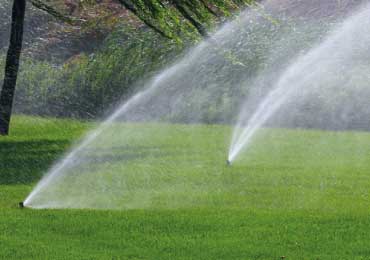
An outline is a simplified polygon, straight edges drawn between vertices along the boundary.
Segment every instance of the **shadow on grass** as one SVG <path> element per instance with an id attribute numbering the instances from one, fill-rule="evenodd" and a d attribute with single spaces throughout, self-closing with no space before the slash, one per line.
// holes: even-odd
<path id="1" fill-rule="evenodd" d="M 67 140 L 60 140 L 56 141 L 48 140 L 38 140 L 36 141 L 8 142 L 0 142 L 0 184 L 25 184 L 34 182 L 40 179 L 45 172 L 52 166 L 53 162 L 59 158 L 66 150 L 70 142 Z M 84 156 L 84 165 L 92 166 L 93 164 L 108 163 L 114 164 L 120 162 L 139 160 L 150 157 L 157 159 L 172 155 L 169 151 L 165 152 L 158 147 L 144 147 L 121 146 L 111 148 L 105 152 L 101 148 L 97 154 L 87 155 Z"/>
<path id="2" fill-rule="evenodd" d="M 70 143 L 68 140 L 37 140 L 33 141 L 22 141 L 18 142 L 14 141 L 0 141 L 0 184 L 25 184 L 34 182 L 40 179 L 42 175 L 51 165 L 57 158 L 63 154 Z"/>

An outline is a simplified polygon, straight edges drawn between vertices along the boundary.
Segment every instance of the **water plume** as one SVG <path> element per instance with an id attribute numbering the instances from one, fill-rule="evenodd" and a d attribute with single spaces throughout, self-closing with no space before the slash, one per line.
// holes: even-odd
<path id="1" fill-rule="evenodd" d="M 178 186 L 186 186 L 181 180 L 180 175 L 177 181 L 171 174 L 178 163 L 193 163 L 197 158 L 178 158 L 183 162 L 173 161 L 165 161 L 166 150 L 156 146 L 167 144 L 173 138 L 177 138 L 176 132 L 183 131 L 186 135 L 179 145 L 196 146 L 192 141 L 192 127 L 188 130 L 182 130 L 176 125 L 168 126 L 168 123 L 184 122 L 193 124 L 211 120 L 212 115 L 206 111 L 216 99 L 222 99 L 224 92 L 220 90 L 216 72 L 221 71 L 228 72 L 232 70 L 243 68 L 232 55 L 231 50 L 235 41 L 229 42 L 228 38 L 237 29 L 242 30 L 241 23 L 246 23 L 245 18 L 241 17 L 236 21 L 226 24 L 209 38 L 191 50 L 179 61 L 161 72 L 139 92 L 121 106 L 96 129 L 92 130 L 80 143 L 76 144 L 64 158 L 53 166 L 50 170 L 36 186 L 24 203 L 25 207 L 42 208 L 129 208 L 146 207 L 155 199 L 155 195 L 159 193 L 171 194 L 171 190 Z M 167 184 L 147 184 L 150 179 L 157 179 L 162 182 L 161 176 L 167 177 Z M 238 85 L 244 76 L 240 75 L 239 79 L 235 78 L 231 86 Z M 186 157 L 190 155 L 179 152 L 177 147 L 173 147 L 173 152 Z M 246 17 L 257 17 L 258 13 L 250 12 Z M 214 74 L 214 80 L 209 78 L 210 74 Z M 156 167 L 151 167 L 147 162 L 151 162 Z M 145 183 L 150 186 L 145 190 Z M 176 133 L 171 133 L 174 128 Z M 194 184 L 189 182 L 189 187 Z M 189 164 L 189 170 L 193 168 Z"/>
<path id="2" fill-rule="evenodd" d="M 307 51 L 329 30 L 328 20 L 303 22 L 281 15 L 279 10 L 267 1 L 264 9 L 248 9 L 213 33 L 210 38 L 198 44 L 181 59 L 161 72 L 143 87 L 141 91 L 117 108 L 101 125 L 94 129 L 49 170 L 26 199 L 23 205 L 33 208 L 85 208 L 108 209 L 153 208 L 178 208 L 227 205 L 232 201 L 230 180 L 226 179 L 225 153 L 230 136 L 230 128 L 226 125 L 235 122 L 239 109 L 243 108 L 234 132 L 229 160 L 233 161 L 251 139 L 257 130 L 273 116 L 285 104 L 293 100 L 304 102 L 304 98 L 315 92 L 303 91 L 298 96 L 297 89 L 318 89 L 333 77 L 323 77 L 325 71 L 333 76 L 344 71 L 357 61 L 357 56 L 363 57 L 368 41 L 366 34 L 356 35 L 367 31 L 370 26 L 360 29 L 354 27 L 361 22 L 368 22 L 364 16 L 368 9 L 343 24 L 321 44 L 317 44 L 312 51 Z M 332 59 L 328 52 L 339 48 L 344 52 Z M 337 62 L 344 68 L 336 70 L 332 69 Z M 308 88 L 310 82 L 315 79 L 316 87 Z M 353 52 L 351 44 L 358 46 L 359 52 Z M 352 42 L 344 36 L 355 36 Z M 270 82 L 277 82 L 272 90 Z M 258 110 L 252 114 L 256 106 Z M 306 54 L 296 55 L 301 52 Z"/>
<path id="3" fill-rule="evenodd" d="M 233 135 L 228 158 L 230 162 L 234 161 L 242 150 L 247 148 L 256 132 L 272 117 L 276 114 L 279 109 L 290 101 L 301 100 L 294 105 L 298 106 L 304 104 L 303 99 L 313 102 L 319 96 L 325 94 L 326 96 L 324 101 L 327 102 L 340 91 L 353 91 L 346 86 L 348 78 L 359 74 L 353 74 L 353 68 L 363 66 L 369 72 L 370 72 L 366 65 L 369 57 L 370 43 L 370 21 L 369 17 L 370 11 L 370 6 L 365 6 L 359 13 L 349 18 L 342 24 L 327 36 L 326 39 L 304 55 L 298 56 L 285 70 L 277 80 L 272 89 L 262 101 L 257 106 L 255 112 L 251 115 L 245 112 L 249 102 L 248 100 L 241 110 L 238 122 Z M 286 110 L 283 116 L 288 117 L 295 113 L 291 111 Z M 366 89 L 363 89 L 357 94 L 362 95 L 367 94 Z M 348 103 L 343 103 L 342 106 L 354 103 L 348 100 Z M 316 114 L 318 118 L 323 115 Z M 261 78 L 265 77 L 262 73 Z"/>

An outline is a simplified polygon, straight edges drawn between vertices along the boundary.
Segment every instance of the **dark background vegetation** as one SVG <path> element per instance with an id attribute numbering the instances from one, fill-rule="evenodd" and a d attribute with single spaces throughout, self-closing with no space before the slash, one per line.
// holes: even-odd
<path id="1" fill-rule="evenodd" d="M 163 33 L 158 33 L 125 8 L 119 1 L 110 0 L 98 1 L 78 1 L 54 0 L 47 3 L 62 14 L 79 22 L 67 23 L 44 12 L 29 4 L 25 25 L 25 42 L 17 88 L 14 109 L 16 113 L 49 116 L 81 118 L 87 119 L 100 117 L 144 86 L 144 83 L 159 71 L 182 55 L 188 49 L 202 39 L 196 28 L 182 17 L 177 10 L 169 5 L 162 9 L 158 9 L 157 16 L 149 19 L 155 27 L 160 29 Z M 345 15 L 357 5 L 365 1 L 307 1 L 299 9 L 293 0 L 276 1 L 275 7 L 283 15 L 303 19 L 308 23 L 321 19 L 331 21 L 332 16 Z M 209 7 L 195 5 L 200 1 L 189 1 L 194 7 L 194 16 L 203 27 L 211 30 L 247 6 L 250 1 L 231 1 L 206 1 Z M 269 24 L 262 38 L 246 44 L 242 47 L 255 50 L 248 58 L 234 54 L 247 65 L 246 73 L 253 74 L 263 66 L 268 54 L 264 48 L 266 41 L 273 41 L 278 38 L 275 31 L 284 31 L 281 25 Z M 202 121 L 209 123 L 224 122 L 225 115 L 221 120 L 218 114 L 226 115 L 230 123 L 238 115 L 239 104 L 232 104 L 234 98 L 241 95 L 242 89 L 233 89 L 226 93 L 229 104 L 218 107 L 210 105 L 205 108 L 206 120 Z M 0 6 L 0 78 L 3 78 L 4 57 L 8 41 L 11 1 L 1 1 Z M 320 28 L 314 31 L 312 26 L 307 26 L 308 30 L 296 35 L 301 40 L 296 45 L 311 44 L 317 37 L 317 32 L 326 29 Z M 315 120 L 312 114 L 303 113 L 298 121 L 300 126 L 332 128 Z M 235 71 L 232 75 L 217 75 L 217 79 L 224 79 L 224 88 L 219 91 L 229 90 L 228 82 L 237 80 L 242 73 Z M 370 125 L 363 122 L 363 115 L 357 114 L 352 125 L 364 129 L 370 129 Z M 144 9 L 140 15 L 148 15 Z M 333 128 L 341 128 L 333 123 Z M 187 118 L 181 114 L 178 118 Z"/>
<path id="2" fill-rule="evenodd" d="M 178 11 L 169 4 L 156 9 L 153 16 L 144 9 L 135 15 L 124 7 L 120 1 L 111 0 L 97 1 L 80 1 L 54 0 L 47 3 L 62 15 L 73 19 L 74 23 L 70 23 L 39 10 L 29 3 L 25 25 L 25 41 L 15 101 L 15 113 L 84 118 L 95 118 L 118 102 L 126 99 L 149 78 L 189 47 L 193 45 L 201 39 L 201 35 L 193 25 L 181 16 Z M 247 4 L 249 0 L 235 1 L 223 1 L 189 1 L 187 8 L 194 7 L 191 11 L 197 22 L 210 29 Z M 11 1 L 0 2 L 0 47 L 1 51 L 0 68 L 4 66 L 6 49 L 9 36 Z M 140 19 L 143 17 L 158 31 L 154 30 Z M 3 77 L 3 69 L 1 69 L 0 77 Z M 155 4 L 159 1 L 151 1 Z M 207 4 L 199 5 L 203 2 Z"/>

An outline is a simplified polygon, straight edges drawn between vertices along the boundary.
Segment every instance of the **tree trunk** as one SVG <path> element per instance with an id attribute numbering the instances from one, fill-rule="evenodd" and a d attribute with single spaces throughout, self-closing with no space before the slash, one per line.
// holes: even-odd
<path id="1" fill-rule="evenodd" d="M 12 19 L 10 41 L 9 48 L 7 54 L 5 70 L 5 75 L 2 90 L 0 94 L 0 135 L 8 135 L 9 131 L 9 127 L 16 84 L 19 65 L 19 61 L 22 48 L 23 34 L 23 28 L 25 12 L 26 0 L 14 0 L 13 4 L 12 15 Z"/>

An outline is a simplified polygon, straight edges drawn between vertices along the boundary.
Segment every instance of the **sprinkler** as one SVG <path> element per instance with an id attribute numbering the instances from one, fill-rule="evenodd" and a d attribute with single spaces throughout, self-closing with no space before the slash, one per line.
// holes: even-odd
<path id="1" fill-rule="evenodd" d="M 24 202 L 19 202 L 19 208 L 23 209 L 24 207 Z"/>
<path id="2" fill-rule="evenodd" d="M 231 162 L 229 159 L 227 160 L 226 161 L 227 166 L 231 166 Z"/>

